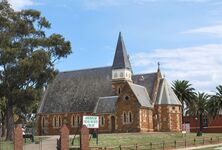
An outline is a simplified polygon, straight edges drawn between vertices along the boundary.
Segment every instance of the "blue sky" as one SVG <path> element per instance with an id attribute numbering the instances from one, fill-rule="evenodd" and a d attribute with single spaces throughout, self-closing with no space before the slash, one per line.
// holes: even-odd
<path id="1" fill-rule="evenodd" d="M 214 92 L 216 86 L 222 83 L 222 61 L 221 57 L 222 53 L 222 0 L 9 0 L 13 7 L 17 10 L 28 8 L 38 9 L 52 23 L 52 27 L 48 33 L 61 33 L 66 39 L 71 41 L 73 52 L 67 59 L 62 60 L 55 66 L 61 71 L 98 67 L 111 65 L 113 60 L 118 34 L 119 30 L 122 32 L 127 50 L 130 56 L 134 73 L 147 73 L 156 71 L 158 60 L 161 65 L 161 71 L 170 82 L 177 79 L 182 80 L 189 80 L 198 91 Z"/>

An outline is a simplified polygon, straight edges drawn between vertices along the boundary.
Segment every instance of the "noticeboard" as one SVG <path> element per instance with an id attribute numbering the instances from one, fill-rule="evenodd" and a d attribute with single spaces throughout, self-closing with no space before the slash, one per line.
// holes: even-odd
<path id="1" fill-rule="evenodd" d="M 93 129 L 99 128 L 99 116 L 83 116 L 83 125 L 86 125 L 88 129 L 89 128 L 95 128 Z"/>

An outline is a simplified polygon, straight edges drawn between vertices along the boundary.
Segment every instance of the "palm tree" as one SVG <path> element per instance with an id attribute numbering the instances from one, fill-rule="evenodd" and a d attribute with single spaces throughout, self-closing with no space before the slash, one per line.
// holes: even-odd
<path id="1" fill-rule="evenodd" d="M 207 116 L 208 112 L 208 103 L 210 96 L 208 94 L 204 93 L 200 93 L 198 92 L 195 97 L 193 102 L 194 102 L 192 106 L 190 107 L 190 111 L 189 111 L 192 116 L 200 117 L 199 118 L 199 123 L 200 125 L 199 132 L 202 132 L 203 128 L 203 117 L 206 116 Z"/>
<path id="2" fill-rule="evenodd" d="M 179 100 L 181 101 L 182 105 L 182 113 L 184 116 L 184 110 L 186 105 L 189 108 L 192 104 L 193 99 L 195 94 L 194 91 L 195 89 L 191 86 L 193 85 L 189 83 L 189 81 L 184 80 L 180 81 L 182 80 L 177 80 L 173 82 L 172 87 Z"/>
<path id="3" fill-rule="evenodd" d="M 212 118 L 214 118 L 219 115 L 219 114 L 222 110 L 222 85 L 220 85 L 216 87 L 216 91 L 217 89 L 215 96 L 214 94 L 210 100 L 209 99 L 208 110 L 210 115 L 214 117 Z"/>

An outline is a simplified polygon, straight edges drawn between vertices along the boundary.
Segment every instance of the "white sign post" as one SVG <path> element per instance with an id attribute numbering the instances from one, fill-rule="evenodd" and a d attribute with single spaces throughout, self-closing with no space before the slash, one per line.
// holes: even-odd
<path id="1" fill-rule="evenodd" d="M 89 128 L 98 129 L 99 127 L 99 116 L 83 116 L 83 125 L 86 125 L 88 129 Z"/>

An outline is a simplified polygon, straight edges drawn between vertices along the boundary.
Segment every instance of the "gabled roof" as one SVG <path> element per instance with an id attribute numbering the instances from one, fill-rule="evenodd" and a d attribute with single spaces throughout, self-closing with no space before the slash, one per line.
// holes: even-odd
<path id="1" fill-rule="evenodd" d="M 103 113 L 115 113 L 116 111 L 116 107 L 115 105 L 118 99 L 118 96 L 109 96 L 107 97 L 100 97 L 95 107 L 94 112 L 94 113 L 98 114 Z"/>
<path id="2" fill-rule="evenodd" d="M 161 105 L 162 104 L 177 105 L 181 105 L 181 103 L 175 94 L 173 90 L 167 82 L 166 79 L 164 79 L 164 78 L 160 80 L 158 93 L 156 103 L 157 104 Z"/>
<path id="3" fill-rule="evenodd" d="M 156 73 L 142 74 L 133 75 L 132 79 L 134 83 L 145 87 L 150 97 L 152 96 L 154 87 L 155 81 L 157 77 L 157 73 L 155 72 Z"/>
<path id="4" fill-rule="evenodd" d="M 145 87 L 135 84 L 131 83 L 129 83 L 130 87 L 132 90 L 134 94 L 138 100 L 141 106 L 146 107 L 152 107 L 151 103 L 150 102 L 150 98 L 148 93 Z"/>
<path id="5" fill-rule="evenodd" d="M 107 67 L 97 68 L 81 70 L 65 72 L 60 72 L 49 86 L 46 91 L 42 99 L 40 107 L 38 113 L 49 113 L 72 112 L 93 112 L 99 98 L 99 97 L 112 96 L 112 67 L 111 66 Z M 155 72 L 150 74 L 136 75 L 132 77 L 134 83 L 146 87 L 149 94 L 152 93 L 153 86 L 155 81 Z M 143 80 L 139 79 L 143 76 Z"/>
<path id="6" fill-rule="evenodd" d="M 115 69 L 130 69 L 130 70 L 132 69 L 131 66 L 129 59 L 129 57 L 126 50 L 122 35 L 121 36 L 121 32 L 120 31 L 117 44 L 115 54 L 113 63 L 112 68 Z"/>
<path id="7" fill-rule="evenodd" d="M 43 98 L 41 106 L 38 113 L 43 113 L 48 112 L 46 113 L 67 112 L 93 112 L 93 110 L 99 97 L 107 96 L 108 95 L 112 95 L 111 72 L 111 67 L 105 67 L 101 68 L 97 68 L 81 70 L 67 72 L 63 72 L 59 73 L 47 89 Z"/>

